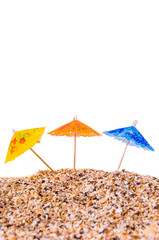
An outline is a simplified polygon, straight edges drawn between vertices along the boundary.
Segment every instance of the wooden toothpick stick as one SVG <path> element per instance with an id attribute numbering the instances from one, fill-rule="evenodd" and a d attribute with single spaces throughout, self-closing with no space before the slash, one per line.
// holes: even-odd
<path id="1" fill-rule="evenodd" d="M 76 132 L 74 135 L 74 170 L 75 170 L 76 156 Z"/>
<path id="2" fill-rule="evenodd" d="M 30 149 L 42 162 L 52 171 L 54 170 L 40 157 L 31 147 Z"/>
<path id="3" fill-rule="evenodd" d="M 129 144 L 130 140 L 126 143 L 126 144 L 123 154 L 118 167 L 118 172 L 120 168 L 122 162 L 127 148 Z M 137 123 L 137 120 L 134 120 L 132 124 L 132 126 L 134 126 L 135 127 Z M 123 141 L 124 142 L 126 139 L 123 140 Z"/>

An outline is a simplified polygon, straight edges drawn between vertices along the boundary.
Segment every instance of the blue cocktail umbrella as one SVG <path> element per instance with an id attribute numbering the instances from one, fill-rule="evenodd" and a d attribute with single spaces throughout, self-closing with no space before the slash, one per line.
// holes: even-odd
<path id="1" fill-rule="evenodd" d="M 121 128 L 109 131 L 104 131 L 103 133 L 108 136 L 114 137 L 116 139 L 125 143 L 126 143 L 126 148 L 125 146 L 124 152 L 121 159 L 119 164 L 118 169 L 119 170 L 123 159 L 128 145 L 133 146 L 135 146 L 139 148 L 143 148 L 145 150 L 149 150 L 154 151 L 154 150 L 149 144 L 146 140 L 136 128 L 137 121 L 135 120 L 132 125 L 132 126 L 124 128 Z"/>

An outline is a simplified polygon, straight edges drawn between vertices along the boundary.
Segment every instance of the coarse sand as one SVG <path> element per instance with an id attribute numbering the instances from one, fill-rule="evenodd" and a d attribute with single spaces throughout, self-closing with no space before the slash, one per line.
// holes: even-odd
<path id="1" fill-rule="evenodd" d="M 145 176 L 123 170 L 122 171 L 106 172 L 102 170 L 88 169 L 61 169 L 56 171 L 40 171 L 31 176 L 14 178 L 0 178 L 0 240 L 24 240 L 41 239 L 39 240 L 52 239 L 60 240 L 77 239 L 85 240 L 92 239 L 118 240 L 141 239 L 159 240 L 159 179 L 151 176 Z"/>

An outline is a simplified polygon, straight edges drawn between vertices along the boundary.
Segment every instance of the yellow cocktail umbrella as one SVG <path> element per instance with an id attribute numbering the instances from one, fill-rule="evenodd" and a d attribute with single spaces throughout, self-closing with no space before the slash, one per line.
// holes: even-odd
<path id="1" fill-rule="evenodd" d="M 49 134 L 53 136 L 63 136 L 74 137 L 74 168 L 75 170 L 76 154 L 76 137 L 80 137 L 81 136 L 86 137 L 101 136 L 101 134 L 100 134 L 85 124 L 79 121 L 75 118 L 70 122 L 48 133 Z"/>
<path id="2" fill-rule="evenodd" d="M 32 148 L 36 143 L 40 142 L 40 141 L 45 129 L 45 127 L 41 127 L 43 128 L 36 128 L 24 130 L 14 132 L 14 134 L 10 142 L 5 163 L 15 160 L 15 158 L 16 158 L 25 152 L 29 149 L 48 167 L 51 171 L 53 171 L 51 167 L 47 164 L 46 163 Z"/>

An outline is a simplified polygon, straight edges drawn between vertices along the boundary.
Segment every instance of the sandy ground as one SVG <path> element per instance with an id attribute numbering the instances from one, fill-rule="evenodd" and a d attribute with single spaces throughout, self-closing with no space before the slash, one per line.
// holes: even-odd
<path id="1" fill-rule="evenodd" d="M 29 177 L 15 178 L 0 178 L 0 239 L 14 240 L 26 239 L 30 240 L 35 239 L 43 240 L 48 239 L 66 239 L 110 239 L 114 240 L 139 239 L 159 240 L 159 179 L 149 176 L 145 176 L 123 170 L 120 172 L 105 172 L 101 170 L 89 169 L 81 169 L 77 170 L 67 169 L 62 169 L 54 172 L 46 171 L 41 171 Z"/>

